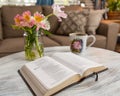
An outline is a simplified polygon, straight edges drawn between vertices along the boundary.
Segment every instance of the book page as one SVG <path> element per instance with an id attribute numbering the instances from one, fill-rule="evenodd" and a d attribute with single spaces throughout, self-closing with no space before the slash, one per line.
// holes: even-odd
<path id="1" fill-rule="evenodd" d="M 31 71 L 31 74 L 32 72 L 34 76 L 38 79 L 40 83 L 44 85 L 47 89 L 50 89 L 56 86 L 66 80 L 70 78 L 70 77 L 75 75 L 77 73 L 75 72 L 61 64 L 53 59 L 47 56 L 45 56 L 41 58 L 29 63 L 24 66 Z"/>
<path id="2" fill-rule="evenodd" d="M 77 55 L 70 52 L 66 52 L 62 53 L 63 52 L 56 52 L 58 53 L 54 53 L 52 56 L 52 58 L 53 58 L 58 61 L 62 63 L 64 65 L 76 72 L 80 74 L 82 77 L 82 75 L 87 69 L 96 67 L 103 66 L 95 62 L 82 57 Z"/>

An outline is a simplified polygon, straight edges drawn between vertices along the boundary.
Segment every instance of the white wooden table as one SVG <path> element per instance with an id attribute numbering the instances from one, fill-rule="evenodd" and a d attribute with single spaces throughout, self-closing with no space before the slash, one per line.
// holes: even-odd
<path id="1" fill-rule="evenodd" d="M 84 57 L 92 60 L 102 64 L 108 67 L 109 69 L 106 71 L 99 74 L 99 79 L 96 83 L 94 80 L 94 77 L 90 77 L 79 83 L 69 87 L 55 95 L 56 96 L 120 96 L 120 54 L 118 53 L 117 53 L 103 49 L 91 47 L 92 48 L 87 49 L 86 53 L 82 56 Z M 13 54 L 2 58 L 0 58 L 0 96 L 33 96 L 33 95 L 28 88 L 18 73 L 18 69 L 23 65 L 28 62 L 29 62 L 24 59 L 24 52 L 20 52 L 20 53 Z M 53 53 L 54 52 L 58 52 L 63 51 L 61 52 L 68 51 L 69 51 L 69 47 L 65 46 L 67 47 L 54 47 L 46 48 L 45 51 L 45 55 L 49 55 Z"/>

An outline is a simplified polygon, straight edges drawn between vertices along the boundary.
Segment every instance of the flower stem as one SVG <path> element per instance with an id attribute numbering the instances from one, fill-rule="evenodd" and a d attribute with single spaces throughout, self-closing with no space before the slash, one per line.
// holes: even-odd
<path id="1" fill-rule="evenodd" d="M 55 15 L 52 13 L 46 16 L 47 20 L 50 16 Z"/>
<path id="2" fill-rule="evenodd" d="M 44 56 L 43 55 L 43 45 L 41 44 L 40 46 L 38 39 L 39 41 L 38 36 L 35 37 L 35 42 L 36 48 L 38 52 L 40 57 Z"/>

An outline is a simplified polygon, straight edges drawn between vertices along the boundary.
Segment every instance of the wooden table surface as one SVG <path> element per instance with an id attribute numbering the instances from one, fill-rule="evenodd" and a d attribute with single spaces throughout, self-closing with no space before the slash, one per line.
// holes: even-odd
<path id="1" fill-rule="evenodd" d="M 120 54 L 118 53 L 117 53 L 103 49 L 91 47 L 87 49 L 84 55 L 81 55 L 84 57 L 97 62 L 106 66 L 109 68 L 108 70 L 99 74 L 99 79 L 96 83 L 94 80 L 94 77 L 90 77 L 79 83 L 69 87 L 55 95 L 56 96 L 120 96 Z M 0 96 L 33 96 L 32 94 L 22 79 L 18 73 L 18 69 L 20 69 L 22 65 L 23 65 L 28 62 L 29 62 L 24 59 L 24 52 L 20 52 L 20 53 L 13 54 L 2 58 L 0 58 Z M 69 47 L 51 47 L 45 49 L 45 55 L 49 55 L 53 53 L 53 52 L 68 51 L 69 51 Z"/>

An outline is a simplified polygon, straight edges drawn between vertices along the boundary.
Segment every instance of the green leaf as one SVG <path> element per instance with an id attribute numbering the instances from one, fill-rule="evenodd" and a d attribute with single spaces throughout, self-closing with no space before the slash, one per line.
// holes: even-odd
<path id="1" fill-rule="evenodd" d="M 44 34 L 47 35 L 52 35 L 50 34 L 52 33 L 47 30 L 43 30 Z"/>
<path id="2" fill-rule="evenodd" d="M 22 28 L 20 27 L 15 25 L 11 25 L 13 29 L 14 29 L 18 30 Z"/>

